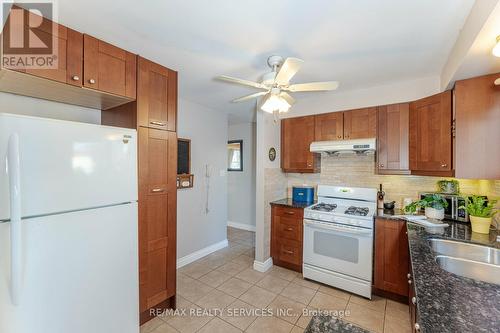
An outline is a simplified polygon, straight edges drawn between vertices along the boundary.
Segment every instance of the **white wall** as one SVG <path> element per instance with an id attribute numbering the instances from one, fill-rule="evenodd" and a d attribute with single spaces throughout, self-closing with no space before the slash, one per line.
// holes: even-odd
<path id="1" fill-rule="evenodd" d="M 0 112 L 26 115 L 43 117 L 57 119 L 75 121 L 96 124 L 100 124 L 101 118 L 101 111 L 99 110 L 66 104 L 40 99 L 7 93 L 0 92 Z"/>
<path id="2" fill-rule="evenodd" d="M 250 230 L 255 230 L 255 150 L 255 123 L 243 123 L 239 124 L 230 124 L 228 127 L 228 140 L 243 140 L 243 171 L 232 171 L 228 172 L 228 224 L 235 227 Z"/>
<path id="3" fill-rule="evenodd" d="M 194 175 L 194 188 L 178 190 L 177 205 L 177 259 L 190 255 L 199 250 L 226 240 L 227 212 L 227 168 L 226 164 L 227 158 L 227 117 L 225 113 L 210 109 L 195 103 L 179 99 L 178 112 L 178 137 L 191 139 L 191 171 Z M 209 212 L 205 214 L 205 204 L 207 195 L 205 173 L 205 167 L 208 163 L 211 173 L 209 195 Z"/>

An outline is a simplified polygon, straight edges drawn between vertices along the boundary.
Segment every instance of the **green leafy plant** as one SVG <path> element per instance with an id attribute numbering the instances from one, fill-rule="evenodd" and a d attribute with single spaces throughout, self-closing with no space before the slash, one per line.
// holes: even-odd
<path id="1" fill-rule="evenodd" d="M 446 208 L 448 205 L 448 203 L 441 195 L 437 194 L 431 194 L 426 196 L 422 199 L 421 200 L 415 201 L 405 207 L 404 209 L 406 213 L 414 213 L 416 212 L 418 208 L 422 208 L 429 207 L 439 210 Z"/>
<path id="2" fill-rule="evenodd" d="M 458 208 L 465 209 L 469 215 L 479 217 L 490 218 L 494 216 L 498 212 L 498 208 L 494 208 L 498 200 L 489 200 L 486 204 L 486 199 L 482 196 L 474 195 L 470 197 L 465 197 L 466 205 Z"/>

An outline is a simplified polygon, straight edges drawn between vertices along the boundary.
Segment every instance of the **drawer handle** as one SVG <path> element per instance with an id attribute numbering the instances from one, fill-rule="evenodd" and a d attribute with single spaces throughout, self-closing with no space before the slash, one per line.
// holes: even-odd
<path id="1" fill-rule="evenodd" d="M 448 164 L 444 163 L 442 164 L 441 165 L 442 169 L 443 168 L 447 167 L 447 165 Z"/>
<path id="2" fill-rule="evenodd" d="M 72 80 L 75 81 L 79 81 L 80 80 L 79 76 L 75 75 L 73 77 L 72 75 Z"/>
<path id="3" fill-rule="evenodd" d="M 411 301 L 413 302 L 411 303 L 415 305 L 416 303 L 416 297 L 412 297 Z"/>
<path id="4" fill-rule="evenodd" d="M 295 230 L 291 227 L 289 227 L 284 230 L 288 231 L 292 231 Z"/>
<path id="5" fill-rule="evenodd" d="M 94 84 L 97 82 L 93 79 L 89 79 L 88 81 L 90 84 Z"/>
<path id="6" fill-rule="evenodd" d="M 285 211 L 285 214 L 291 215 L 295 215 L 295 212 L 291 211 Z"/>
<path id="7" fill-rule="evenodd" d="M 151 192 L 156 193 L 160 193 L 166 191 L 162 188 L 155 188 L 151 190 Z"/>
<path id="8" fill-rule="evenodd" d="M 342 136 L 340 135 L 337 136 L 338 139 L 342 139 Z"/>
<path id="9" fill-rule="evenodd" d="M 287 254 L 293 255 L 295 253 L 293 251 L 287 250 L 282 251 Z"/>
<path id="10" fill-rule="evenodd" d="M 166 123 L 162 122 L 154 121 L 150 121 L 150 124 L 160 126 L 166 126 Z"/>

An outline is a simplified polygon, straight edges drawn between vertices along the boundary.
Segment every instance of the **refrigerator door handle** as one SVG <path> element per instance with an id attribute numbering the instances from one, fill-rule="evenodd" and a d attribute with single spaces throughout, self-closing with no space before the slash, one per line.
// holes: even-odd
<path id="1" fill-rule="evenodd" d="M 17 133 L 13 133 L 9 138 L 8 144 L 7 161 L 7 167 L 9 183 L 10 203 L 10 214 L 11 230 L 10 234 L 11 252 L 11 274 L 10 289 L 12 304 L 18 305 L 20 296 L 22 272 L 22 236 L 21 213 L 20 159 L 19 146 L 19 137 Z"/>

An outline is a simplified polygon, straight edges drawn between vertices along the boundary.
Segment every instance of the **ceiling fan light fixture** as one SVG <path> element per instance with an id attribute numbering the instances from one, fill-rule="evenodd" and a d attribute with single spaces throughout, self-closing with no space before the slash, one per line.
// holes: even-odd
<path id="1" fill-rule="evenodd" d="M 500 36 L 499 34 L 496 38 L 496 44 L 492 50 L 492 54 L 497 57 L 500 57 Z"/>
<path id="2" fill-rule="evenodd" d="M 285 99 L 277 95 L 271 94 L 264 103 L 261 107 L 261 110 L 272 114 L 275 111 L 279 111 L 280 113 L 287 112 L 291 106 Z"/>

